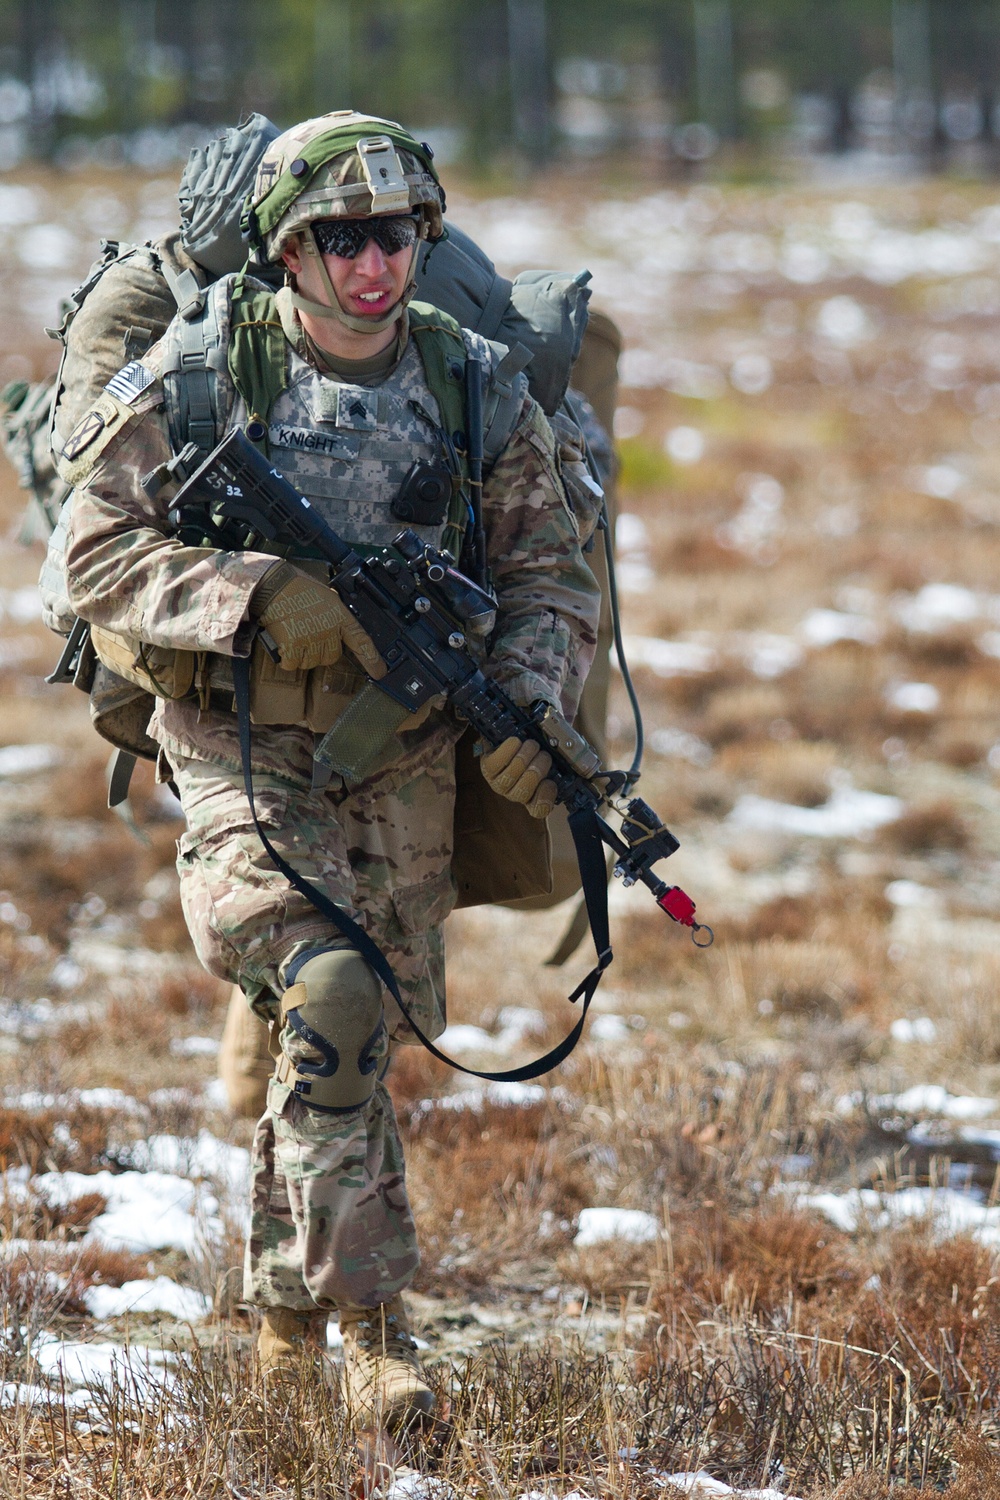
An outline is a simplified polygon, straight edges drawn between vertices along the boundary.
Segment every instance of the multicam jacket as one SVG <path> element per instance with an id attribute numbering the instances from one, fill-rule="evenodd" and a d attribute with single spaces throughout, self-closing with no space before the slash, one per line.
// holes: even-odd
<path id="1" fill-rule="evenodd" d="M 184 545 L 166 534 L 167 499 L 147 497 L 140 479 L 172 456 L 162 373 L 179 319 L 128 380 L 117 376 L 65 445 L 59 468 L 77 488 L 69 530 L 67 573 L 72 606 L 89 622 L 165 648 L 212 653 L 224 670 L 225 658 L 248 653 L 251 636 L 249 598 L 274 561 L 263 552 L 233 553 Z M 486 668 L 523 705 L 544 697 L 572 717 L 595 649 L 600 594 L 581 553 L 579 530 L 560 475 L 555 439 L 540 406 L 530 397 L 484 485 L 483 504 L 488 560 L 498 599 L 498 618 Z M 355 409 L 384 441 L 381 471 L 369 451 L 363 467 L 368 499 L 351 473 L 352 430 L 323 418 L 322 406 L 336 414 L 337 378 L 319 374 L 287 343 L 288 384 L 271 413 L 272 457 L 352 542 L 382 543 L 407 438 L 414 446 L 413 457 L 424 457 L 412 401 L 437 415 L 412 341 L 390 376 L 365 383 Z M 158 702 L 149 730 L 167 753 L 239 770 L 239 744 L 233 713 L 188 699 Z M 254 768 L 300 785 L 310 784 L 314 736 L 305 725 L 260 726 L 254 733 Z M 400 756 L 373 778 L 372 789 L 390 790 L 432 764 L 461 730 L 444 711 L 436 711 L 418 728 L 400 733 Z M 232 277 L 212 287 L 224 342 Z M 243 413 L 234 398 L 220 404 L 234 424 Z M 344 448 L 340 462 L 329 448 Z"/>

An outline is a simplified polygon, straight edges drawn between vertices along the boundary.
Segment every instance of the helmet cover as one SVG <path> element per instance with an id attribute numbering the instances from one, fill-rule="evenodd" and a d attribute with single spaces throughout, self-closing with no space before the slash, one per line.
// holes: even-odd
<path id="1" fill-rule="evenodd" d="M 250 243 L 274 263 L 290 239 L 316 221 L 339 217 L 352 218 L 419 211 L 427 239 L 436 240 L 443 234 L 444 193 L 432 163 L 432 152 L 396 123 L 345 109 L 314 118 L 288 129 L 269 144 L 260 161 L 253 190 L 244 213 L 244 232 Z"/>

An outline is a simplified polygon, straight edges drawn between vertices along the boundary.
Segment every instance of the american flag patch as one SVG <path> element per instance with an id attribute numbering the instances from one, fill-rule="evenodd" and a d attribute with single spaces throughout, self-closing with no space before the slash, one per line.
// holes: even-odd
<path id="1" fill-rule="evenodd" d="M 132 404 L 144 390 L 154 383 L 155 377 L 140 361 L 133 361 L 120 370 L 106 385 L 105 390 L 123 404 Z"/>

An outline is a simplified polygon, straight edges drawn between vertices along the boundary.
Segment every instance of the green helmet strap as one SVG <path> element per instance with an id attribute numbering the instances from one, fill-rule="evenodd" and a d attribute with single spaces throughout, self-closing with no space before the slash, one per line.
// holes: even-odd
<path id="1" fill-rule="evenodd" d="M 294 176 L 290 167 L 280 174 L 260 202 L 254 205 L 248 197 L 240 226 L 244 236 L 256 248 L 260 247 L 261 239 L 273 229 L 296 199 L 308 188 L 319 169 L 335 157 L 357 147 L 359 141 L 371 136 L 385 136 L 397 147 L 417 157 L 434 181 L 440 181 L 426 148 L 400 127 L 381 121 L 367 129 L 359 129 L 357 124 L 338 126 L 317 136 L 302 147 L 300 154 L 292 165 L 299 169 Z"/>

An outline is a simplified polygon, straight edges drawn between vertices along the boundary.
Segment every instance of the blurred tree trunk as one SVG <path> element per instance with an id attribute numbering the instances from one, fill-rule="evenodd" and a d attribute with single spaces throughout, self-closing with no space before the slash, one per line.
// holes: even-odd
<path id="1" fill-rule="evenodd" d="M 537 165 L 546 160 L 550 145 L 550 93 L 545 0 L 507 0 L 509 61 L 513 140 L 516 147 L 532 164 Z"/>
<path id="2" fill-rule="evenodd" d="M 723 140 L 735 137 L 737 126 L 736 95 L 732 13 L 731 0 L 694 0 L 695 63 L 698 115 L 701 121 L 710 125 Z"/>
<path id="3" fill-rule="evenodd" d="M 926 156 L 932 153 L 935 139 L 936 108 L 932 64 L 929 0 L 892 0 L 892 43 L 896 101 L 897 128 L 907 147 Z"/>
<path id="4" fill-rule="evenodd" d="M 314 31 L 314 111 L 321 114 L 352 106 L 351 27 L 351 11 L 350 0 L 316 0 Z"/>
<path id="5" fill-rule="evenodd" d="M 18 26 L 18 45 L 24 81 L 31 88 L 32 98 L 29 126 L 32 154 L 42 158 L 51 157 L 57 133 L 55 116 L 48 106 L 45 73 L 58 35 L 53 0 L 19 0 L 17 16 Z"/>

